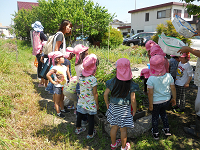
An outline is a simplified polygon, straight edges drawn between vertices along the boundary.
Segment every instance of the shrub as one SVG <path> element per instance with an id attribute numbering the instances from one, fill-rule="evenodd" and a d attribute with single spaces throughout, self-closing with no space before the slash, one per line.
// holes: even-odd
<path id="1" fill-rule="evenodd" d="M 103 47 L 107 47 L 108 45 L 108 37 L 109 39 L 109 48 L 113 49 L 114 48 L 115 48 L 121 44 L 122 44 L 123 40 L 123 36 L 122 36 L 121 32 L 114 28 L 113 29 L 110 25 L 110 33 L 108 32 L 105 33 L 103 39 L 102 37 L 102 41 L 101 46 Z"/>
<path id="2" fill-rule="evenodd" d="M 187 44 L 190 45 L 191 41 L 190 39 L 186 38 L 178 33 L 174 27 L 171 21 L 169 20 L 167 20 L 166 23 L 166 25 L 162 24 L 159 24 L 156 29 L 157 33 L 152 37 L 152 40 L 156 42 L 157 44 L 158 42 L 158 38 L 159 40 L 158 34 L 159 36 L 162 32 L 167 36 L 175 37 L 181 40 L 185 43 L 189 43 Z"/>

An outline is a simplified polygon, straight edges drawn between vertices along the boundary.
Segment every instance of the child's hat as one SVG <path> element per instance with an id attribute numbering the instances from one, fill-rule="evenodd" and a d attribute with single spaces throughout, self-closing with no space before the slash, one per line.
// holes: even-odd
<path id="1" fill-rule="evenodd" d="M 66 50 L 66 52 L 74 53 L 74 48 L 70 47 L 67 47 Z"/>
<path id="2" fill-rule="evenodd" d="M 150 63 L 150 75 L 153 76 L 161 76 L 165 74 L 166 73 L 165 62 L 166 62 L 164 56 L 160 55 L 156 55 L 152 57 L 151 56 Z"/>
<path id="3" fill-rule="evenodd" d="M 150 74 L 150 69 L 146 68 L 144 69 L 142 69 L 140 76 L 144 76 L 146 79 L 149 78 Z"/>
<path id="4" fill-rule="evenodd" d="M 55 58 L 56 58 L 64 56 L 63 53 L 62 53 L 59 51 L 54 51 L 56 52 L 52 52 L 48 54 L 49 60 L 49 62 L 51 57 L 52 59 L 53 67 L 55 64 L 55 60 L 54 62 Z"/>
<path id="5" fill-rule="evenodd" d="M 158 44 L 154 42 L 155 41 L 150 40 L 148 41 L 147 41 L 146 45 L 145 43 L 146 51 L 149 51 L 153 45 L 154 45 Z"/>
<path id="6" fill-rule="evenodd" d="M 84 45 L 80 44 L 79 44 L 75 46 L 74 49 L 73 53 L 76 54 L 76 59 L 75 63 L 77 63 L 79 59 L 80 53 L 84 52 L 84 51 L 88 50 L 89 47 L 85 47 Z"/>
<path id="7" fill-rule="evenodd" d="M 32 23 L 32 27 L 35 31 L 39 32 L 43 31 L 43 27 L 44 28 L 41 23 L 42 22 L 36 21 L 33 25 Z"/>
<path id="8" fill-rule="evenodd" d="M 166 56 L 166 55 L 163 51 L 158 44 L 157 45 L 153 45 L 150 50 L 150 54 L 151 56 L 158 55 Z"/>
<path id="9" fill-rule="evenodd" d="M 183 55 L 181 56 L 178 57 L 186 57 L 189 62 L 190 58 L 190 53 L 188 51 L 187 53 L 183 53 Z"/>
<path id="10" fill-rule="evenodd" d="M 83 59 L 83 67 L 84 69 L 82 71 L 82 75 L 87 77 L 88 76 L 93 75 L 96 71 L 96 66 L 97 56 L 95 54 L 91 54 L 87 56 Z"/>
<path id="11" fill-rule="evenodd" d="M 116 67 L 117 71 L 116 76 L 119 80 L 126 81 L 130 80 L 131 78 L 132 80 L 132 74 L 130 66 L 130 61 L 128 59 L 124 58 L 119 58 L 121 59 L 118 59 L 116 63 Z"/>

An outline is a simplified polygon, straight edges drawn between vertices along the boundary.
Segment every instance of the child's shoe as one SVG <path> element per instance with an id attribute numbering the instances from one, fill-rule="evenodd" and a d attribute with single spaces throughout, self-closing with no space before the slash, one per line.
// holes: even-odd
<path id="1" fill-rule="evenodd" d="M 166 137 L 167 136 L 171 136 L 171 134 L 169 128 L 164 128 L 166 129 L 162 129 L 162 130 Z"/>
<path id="2" fill-rule="evenodd" d="M 87 137 L 85 138 L 89 139 L 93 138 L 96 134 L 96 130 L 94 129 L 93 131 L 93 135 L 91 136 L 87 135 Z"/>
<path id="3" fill-rule="evenodd" d="M 44 87 L 44 85 L 43 84 L 39 84 L 38 87 Z"/>
<path id="4" fill-rule="evenodd" d="M 177 110 L 176 108 L 176 113 L 183 114 L 184 114 L 184 110 L 179 108 Z"/>
<path id="5" fill-rule="evenodd" d="M 121 150 L 130 150 L 130 143 L 127 142 L 125 148 L 122 148 L 121 146 Z"/>
<path id="6" fill-rule="evenodd" d="M 81 129 L 76 129 L 75 132 L 77 134 L 79 134 L 85 131 L 87 129 L 84 127 L 79 128 Z"/>
<path id="7" fill-rule="evenodd" d="M 71 106 L 66 107 L 69 109 L 75 109 L 73 105 Z"/>
<path id="8" fill-rule="evenodd" d="M 111 145 L 111 150 L 115 150 L 117 147 L 121 145 L 121 139 L 116 140 L 116 142 L 113 146 L 111 143 L 110 147 Z"/>
<path id="9" fill-rule="evenodd" d="M 56 115 L 61 118 L 65 118 L 65 115 L 61 113 Z"/>

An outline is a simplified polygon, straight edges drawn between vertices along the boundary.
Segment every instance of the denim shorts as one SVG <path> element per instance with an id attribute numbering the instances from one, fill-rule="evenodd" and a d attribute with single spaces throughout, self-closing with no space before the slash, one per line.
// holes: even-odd
<path id="1" fill-rule="evenodd" d="M 53 86 L 54 95 L 55 94 L 62 94 L 62 87 L 57 87 Z"/>

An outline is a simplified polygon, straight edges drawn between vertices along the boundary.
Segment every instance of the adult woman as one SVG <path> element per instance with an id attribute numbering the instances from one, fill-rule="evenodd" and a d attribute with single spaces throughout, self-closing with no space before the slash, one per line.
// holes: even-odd
<path id="1" fill-rule="evenodd" d="M 62 21 L 57 33 L 56 34 L 55 38 L 54 39 L 53 47 L 53 51 L 62 51 L 60 52 L 65 53 L 66 51 L 66 46 L 64 34 L 65 36 L 65 34 L 69 36 L 70 34 L 71 36 L 71 32 L 72 24 L 69 20 L 64 20 Z"/>

